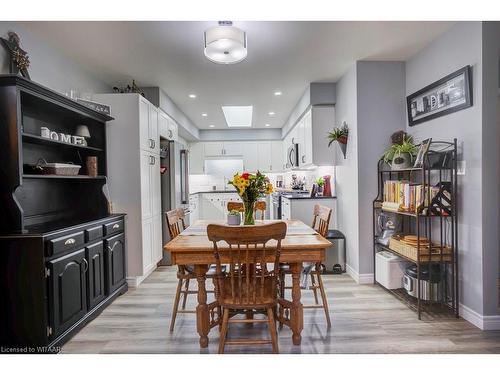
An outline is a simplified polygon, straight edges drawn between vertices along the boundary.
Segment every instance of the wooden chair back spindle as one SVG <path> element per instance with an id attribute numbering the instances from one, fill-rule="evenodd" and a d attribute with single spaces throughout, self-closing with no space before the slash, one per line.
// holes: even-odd
<path id="1" fill-rule="evenodd" d="M 313 219 L 312 228 L 316 230 L 321 236 L 326 237 L 328 230 L 331 217 L 332 209 L 327 207 L 316 204 L 314 207 Z"/>

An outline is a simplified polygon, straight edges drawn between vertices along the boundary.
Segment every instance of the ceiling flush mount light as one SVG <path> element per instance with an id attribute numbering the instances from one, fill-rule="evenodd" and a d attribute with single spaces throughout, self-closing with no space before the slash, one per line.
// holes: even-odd
<path id="1" fill-rule="evenodd" d="M 276 96 L 281 96 L 282 94 L 282 92 L 280 91 L 275 91 L 274 94 Z"/>
<path id="2" fill-rule="evenodd" d="M 197 97 L 196 94 L 190 94 L 187 96 L 191 99 L 195 99 Z"/>
<path id="3" fill-rule="evenodd" d="M 240 62 L 246 58 L 247 54 L 247 42 L 246 33 L 240 29 L 233 26 L 231 21 L 219 21 L 219 26 L 213 27 L 205 31 L 204 36 L 204 54 L 212 62 L 220 64 L 232 64 Z"/>

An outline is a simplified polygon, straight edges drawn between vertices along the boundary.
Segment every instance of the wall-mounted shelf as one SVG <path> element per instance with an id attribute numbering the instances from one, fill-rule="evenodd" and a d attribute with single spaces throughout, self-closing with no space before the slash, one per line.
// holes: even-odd
<path id="1" fill-rule="evenodd" d="M 103 152 L 103 149 L 89 146 L 77 145 L 65 142 L 59 141 L 54 140 L 31 134 L 26 133 L 22 133 L 22 137 L 24 142 L 35 144 L 44 145 L 52 145 L 50 144 L 61 146 L 81 149 L 98 152 Z"/>
<path id="2" fill-rule="evenodd" d="M 31 174 L 23 174 L 23 178 L 34 179 L 71 179 L 76 180 L 80 179 L 87 180 L 106 179 L 106 176 L 99 176 L 93 177 L 86 175 L 64 176 L 66 175 L 47 175 L 39 174 L 41 175 Z"/>

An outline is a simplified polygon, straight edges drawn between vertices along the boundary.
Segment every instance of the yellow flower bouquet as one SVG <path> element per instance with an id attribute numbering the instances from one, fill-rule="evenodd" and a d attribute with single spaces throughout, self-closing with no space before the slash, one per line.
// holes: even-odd
<path id="1" fill-rule="evenodd" d="M 232 180 L 227 183 L 233 185 L 242 199 L 245 207 L 244 220 L 244 225 L 254 225 L 254 205 L 258 198 L 273 193 L 273 187 L 268 177 L 258 171 L 256 174 L 244 173 L 241 174 L 237 173 L 234 175 Z"/>

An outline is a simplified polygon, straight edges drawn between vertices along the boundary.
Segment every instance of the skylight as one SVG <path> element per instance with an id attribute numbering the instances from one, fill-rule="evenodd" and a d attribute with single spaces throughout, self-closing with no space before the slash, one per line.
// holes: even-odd
<path id="1" fill-rule="evenodd" d="M 252 118 L 253 106 L 222 106 L 222 108 L 228 127 L 252 127 Z"/>

